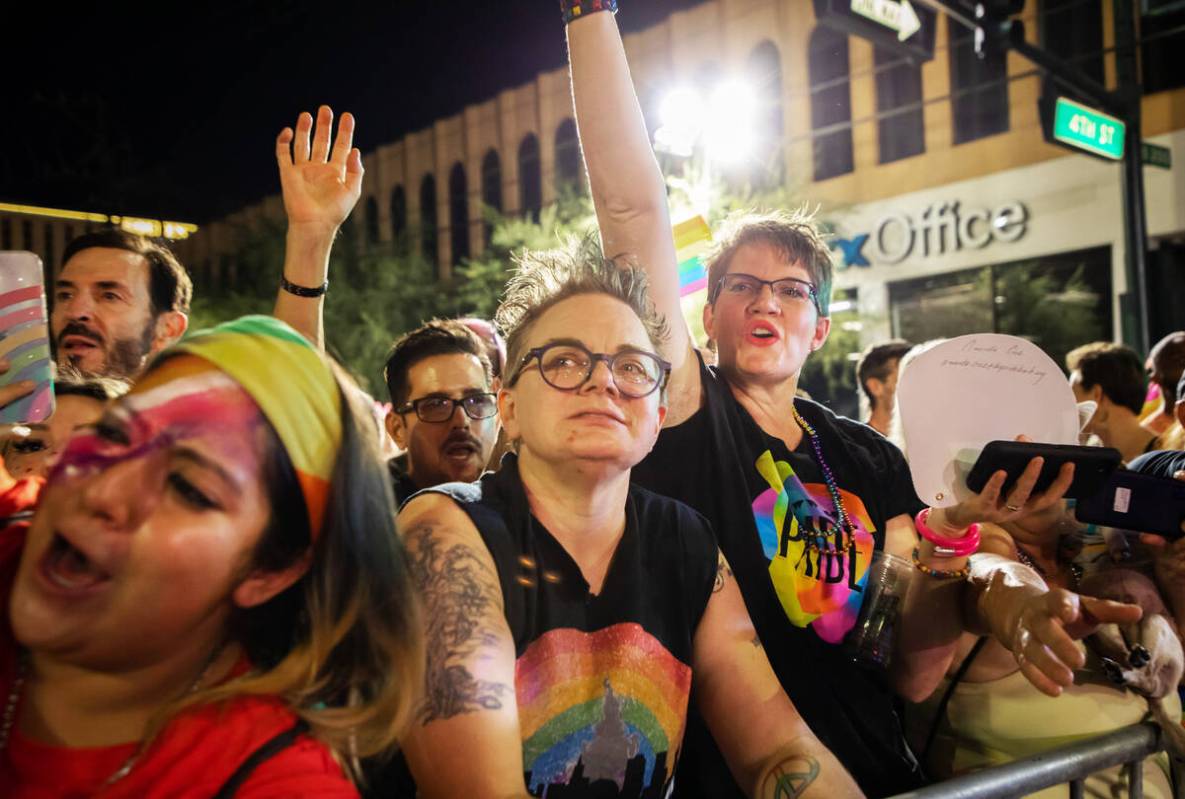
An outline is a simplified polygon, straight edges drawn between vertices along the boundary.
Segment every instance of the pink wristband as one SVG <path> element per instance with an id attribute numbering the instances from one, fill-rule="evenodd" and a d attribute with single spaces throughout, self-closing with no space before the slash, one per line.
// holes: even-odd
<path id="1" fill-rule="evenodd" d="M 927 524 L 931 508 L 927 507 L 918 513 L 915 519 L 915 525 L 919 534 L 926 540 L 934 545 L 934 556 L 939 557 L 967 557 L 976 552 L 980 543 L 980 525 L 976 523 L 971 524 L 963 535 L 957 539 L 941 536 L 930 528 Z"/>

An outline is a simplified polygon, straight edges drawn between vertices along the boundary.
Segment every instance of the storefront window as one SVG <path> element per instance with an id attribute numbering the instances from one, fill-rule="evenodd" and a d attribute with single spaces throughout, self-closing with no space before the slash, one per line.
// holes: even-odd
<path id="1" fill-rule="evenodd" d="M 890 284 L 890 301 L 893 336 L 917 342 L 978 332 L 995 332 L 1023 337 L 1038 345 L 1061 365 L 1067 352 L 1080 344 L 1113 338 L 1111 304 L 1111 254 L 1108 246 L 909 280 Z"/>

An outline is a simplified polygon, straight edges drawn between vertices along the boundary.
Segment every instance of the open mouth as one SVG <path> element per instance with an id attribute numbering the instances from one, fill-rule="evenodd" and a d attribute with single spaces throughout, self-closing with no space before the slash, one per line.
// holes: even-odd
<path id="1" fill-rule="evenodd" d="M 775 343 L 778 339 L 777 331 L 770 326 L 763 324 L 757 324 L 752 327 L 746 335 L 746 339 L 752 343 L 761 346 L 765 346 Z"/>
<path id="2" fill-rule="evenodd" d="M 111 576 L 96 565 L 80 550 L 68 542 L 63 536 L 55 533 L 50 546 L 42 561 L 40 570 L 43 577 L 53 586 L 63 592 L 71 594 L 84 593 L 110 580 Z"/>
<path id="3" fill-rule="evenodd" d="M 449 458 L 458 459 L 467 459 L 479 455 L 479 448 L 470 442 L 458 442 L 446 446 L 444 450 L 444 455 Z"/>
<path id="4" fill-rule="evenodd" d="M 66 352 L 78 354 L 98 348 L 98 343 L 94 340 L 86 337 L 74 335 L 63 337 L 61 344 L 61 349 Z"/>

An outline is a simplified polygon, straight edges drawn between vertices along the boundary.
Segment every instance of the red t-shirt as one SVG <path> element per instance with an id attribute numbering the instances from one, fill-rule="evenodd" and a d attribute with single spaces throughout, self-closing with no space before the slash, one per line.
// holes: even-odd
<path id="1" fill-rule="evenodd" d="M 218 707 L 206 706 L 188 712 L 171 721 L 125 777 L 102 791 L 101 786 L 138 749 L 135 743 L 105 747 L 75 748 L 46 745 L 23 736 L 15 724 L 6 749 L 0 753 L 0 795 L 8 799 L 118 799 L 203 799 L 213 796 L 244 761 L 263 744 L 293 726 L 298 719 L 280 700 L 268 697 L 238 698 Z M 352 799 L 359 794 L 323 744 L 303 734 L 296 741 L 259 765 L 234 795 L 239 799 L 276 799 L 292 797 L 311 799 Z M 0 626 L 0 703 L 7 699 L 16 670 L 17 650 L 7 615 L 7 604 L 28 525 L 20 522 L 0 531 L 0 596 L 4 596 L 4 611 Z M 41 483 L 26 479 L 0 494 L 0 519 L 35 505 Z"/>

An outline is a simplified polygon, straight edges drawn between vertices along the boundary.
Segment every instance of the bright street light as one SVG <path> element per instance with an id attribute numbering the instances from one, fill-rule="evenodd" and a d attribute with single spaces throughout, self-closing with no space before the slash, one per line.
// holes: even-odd
<path id="1" fill-rule="evenodd" d="M 681 157 L 691 157 L 697 143 L 703 142 L 709 160 L 719 163 L 738 163 L 748 157 L 755 143 L 756 98 L 751 88 L 741 81 L 733 80 L 719 84 L 706 99 L 700 91 L 687 87 L 679 87 L 672 90 L 664 97 L 659 107 L 660 126 L 655 134 L 655 146 L 662 152 Z"/>
<path id="2" fill-rule="evenodd" d="M 736 80 L 721 84 L 714 89 L 709 102 L 706 135 L 706 145 L 711 159 L 719 163 L 734 164 L 744 161 L 750 154 L 755 143 L 756 98 L 751 88 L 745 83 Z"/>

